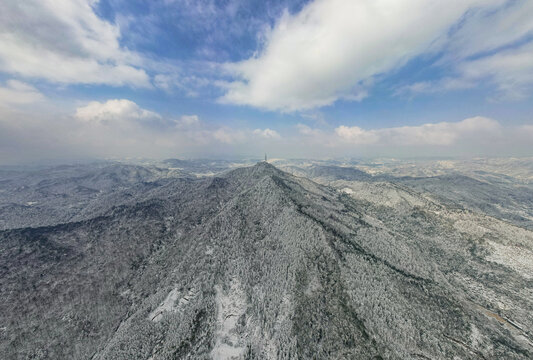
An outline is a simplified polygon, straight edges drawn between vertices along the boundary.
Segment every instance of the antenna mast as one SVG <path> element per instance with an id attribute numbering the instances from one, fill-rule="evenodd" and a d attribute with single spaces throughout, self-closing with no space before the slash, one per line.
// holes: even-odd
<path id="1" fill-rule="evenodd" d="M 265 152 L 265 157 L 264 161 L 267 162 L 267 155 Z"/>

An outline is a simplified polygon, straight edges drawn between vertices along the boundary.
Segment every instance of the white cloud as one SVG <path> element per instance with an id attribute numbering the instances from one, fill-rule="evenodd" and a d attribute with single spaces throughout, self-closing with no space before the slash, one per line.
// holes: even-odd
<path id="1" fill-rule="evenodd" d="M 158 132 L 164 131 L 168 133 L 179 132 L 182 134 L 190 135 L 201 130 L 202 123 L 197 115 L 184 115 L 178 118 L 163 116 L 156 112 L 142 108 L 133 101 L 125 99 L 111 99 L 104 102 L 93 101 L 84 106 L 78 107 L 75 113 L 75 118 L 88 126 L 100 129 L 101 132 L 103 128 L 109 129 L 114 128 L 123 132 L 146 132 L 147 135 L 156 136 Z"/>
<path id="2" fill-rule="evenodd" d="M 456 59 L 464 59 L 473 56 L 489 52 L 511 44 L 533 34 L 533 2 L 529 0 L 498 1 L 491 5 L 490 3 L 474 12 L 469 14 L 458 29 L 450 35 L 446 45 L 446 54 L 445 59 L 455 58 Z"/>
<path id="3" fill-rule="evenodd" d="M 99 0 L 29 0 L 23 1 L 8 0 L 0 2 L 0 71 L 27 77 L 41 78 L 52 82 L 63 83 L 103 84 L 117 86 L 127 85 L 135 87 L 151 87 L 149 76 L 139 67 L 143 61 L 139 55 L 124 48 L 119 44 L 120 34 L 119 27 L 103 20 L 96 15 L 93 8 Z"/>
<path id="4" fill-rule="evenodd" d="M 478 59 L 464 62 L 458 67 L 462 77 L 468 81 L 480 81 L 487 79 L 495 84 L 497 92 L 509 99 L 521 99 L 529 96 L 533 87 L 533 41 L 520 47 L 504 51 Z"/>
<path id="5" fill-rule="evenodd" d="M 319 129 L 315 129 L 301 123 L 296 125 L 296 127 L 298 131 L 301 135 L 315 137 L 319 137 L 323 135 L 323 131 Z"/>
<path id="6" fill-rule="evenodd" d="M 225 128 L 221 128 L 216 130 L 212 133 L 212 137 L 216 140 L 222 143 L 228 144 L 232 144 L 242 142 L 246 139 L 246 134 L 242 131 Z"/>
<path id="7" fill-rule="evenodd" d="M 529 0 L 517 0 L 488 3 L 467 14 L 459 26 L 440 42 L 444 56 L 436 63 L 451 71 L 452 75 L 436 81 L 423 81 L 400 87 L 395 94 L 435 93 L 454 90 L 471 88 L 492 83 L 494 92 L 499 99 L 513 100 L 526 98 L 530 95 L 533 82 L 532 70 L 533 66 L 533 43 L 531 39 L 533 32 L 533 2 Z"/>
<path id="8" fill-rule="evenodd" d="M 197 115 L 183 115 L 178 118 L 165 117 L 155 112 L 144 109 L 134 102 L 126 99 L 111 99 L 104 102 L 93 101 L 84 106 L 77 108 L 74 115 L 80 126 L 76 132 L 76 137 L 81 138 L 104 145 L 103 143 L 124 142 L 124 149 L 137 152 L 131 148 L 133 143 L 157 143 L 154 147 L 163 148 L 170 148 L 184 146 L 194 148 L 198 146 L 205 146 L 215 143 L 220 143 L 229 145 L 246 142 L 253 135 L 265 138 L 272 138 L 280 135 L 270 129 L 251 131 L 226 127 L 212 126 L 203 123 Z"/>
<path id="9" fill-rule="evenodd" d="M 400 145 L 432 145 L 449 146 L 454 144 L 461 139 L 468 138 L 482 138 L 488 134 L 497 134 L 500 129 L 498 122 L 489 118 L 479 117 L 472 117 L 456 123 L 444 122 L 433 124 L 426 124 L 419 126 L 408 126 L 388 129 L 384 129 L 379 131 L 381 138 L 388 142 Z"/>
<path id="10" fill-rule="evenodd" d="M 279 139 L 281 138 L 280 134 L 276 131 L 268 128 L 264 129 L 255 129 L 253 132 L 254 135 L 264 139 Z"/>
<path id="11" fill-rule="evenodd" d="M 189 66 L 187 74 L 181 74 L 182 70 L 175 67 L 162 66 L 159 64 L 155 64 L 154 68 L 160 71 L 165 72 L 163 73 L 155 75 L 153 81 L 155 86 L 160 89 L 164 90 L 169 93 L 172 93 L 176 89 L 183 91 L 188 97 L 198 97 L 202 91 L 206 89 L 211 83 L 207 78 L 198 76 L 192 74 L 201 72 L 208 73 L 208 64 L 203 64 L 205 67 L 200 70 L 195 68 L 194 66 Z"/>
<path id="12" fill-rule="evenodd" d="M 128 100 L 112 100 L 103 102 L 93 102 L 69 114 L 65 113 L 39 112 L 29 107 L 13 108 L 0 106 L 0 163 L 49 158 L 55 159 L 93 157 L 134 157 L 155 158 L 183 156 L 201 156 L 246 154 L 259 156 L 266 152 L 274 156 L 374 156 L 378 155 L 397 156 L 436 155 L 519 155 L 530 154 L 532 149 L 531 138 L 533 131 L 532 125 L 516 126 L 501 126 L 496 120 L 480 117 L 469 118 L 462 121 L 389 128 L 367 129 L 345 125 L 334 128 L 316 129 L 300 123 L 293 132 L 279 133 L 272 129 L 251 129 L 226 127 L 203 122 L 195 115 L 184 115 L 173 120 L 145 109 Z M 167 126 L 156 126 L 162 121 Z"/>
<path id="13" fill-rule="evenodd" d="M 525 132 L 526 132 L 531 135 L 531 138 L 533 138 L 533 125 L 524 125 L 520 128 Z"/>
<path id="14" fill-rule="evenodd" d="M 157 139 L 158 143 L 171 145 L 177 141 L 208 146 L 215 143 L 230 145 L 250 143 L 259 138 L 264 142 L 279 142 L 287 140 L 276 131 L 269 128 L 252 130 L 207 126 L 200 121 L 197 115 L 185 115 L 174 121 L 165 119 L 159 114 L 143 109 L 131 101 L 123 99 L 104 102 L 91 102 L 86 106 L 78 108 L 75 115 L 83 126 L 78 131 L 81 135 L 91 133 L 93 138 L 101 138 L 104 134 L 114 141 L 128 138 L 138 141 L 150 138 Z M 349 146 L 408 147 L 432 146 L 449 147 L 461 142 L 489 142 L 501 134 L 502 129 L 498 122 L 492 119 L 478 116 L 455 122 L 428 123 L 417 126 L 409 126 L 366 130 L 356 126 L 340 126 L 329 132 L 302 124 L 296 126 L 299 135 L 296 142 L 307 141 L 330 148 L 336 148 Z M 146 125 L 157 131 L 146 133 Z M 155 125 L 162 124 L 171 124 L 164 128 Z"/>
<path id="15" fill-rule="evenodd" d="M 392 128 L 386 128 L 371 130 L 364 130 L 355 126 L 353 127 L 341 126 L 335 129 L 336 135 L 345 142 L 356 145 L 365 145 L 369 144 L 380 145 L 415 146 L 450 146 L 456 143 L 460 140 L 471 139 L 483 140 L 488 135 L 497 135 L 501 130 L 499 123 L 497 121 L 487 118 L 478 116 L 453 123 L 451 122 L 444 122 L 432 124 L 425 124 L 417 126 L 408 126 Z"/>
<path id="16" fill-rule="evenodd" d="M 45 99 L 44 95 L 41 92 L 31 85 L 20 81 L 11 79 L 6 82 L 5 86 L 1 87 L 0 85 L 0 105 L 14 105 L 27 104 L 39 102 Z"/>
<path id="17" fill-rule="evenodd" d="M 191 127 L 199 125 L 200 123 L 199 117 L 196 115 L 183 115 L 180 119 L 179 125 L 185 127 Z"/>
<path id="18" fill-rule="evenodd" d="M 168 157 L 191 152 L 198 153 L 216 146 L 222 148 L 247 139 L 250 135 L 242 131 L 228 128 L 211 127 L 203 123 L 197 115 L 191 114 L 175 118 L 169 118 L 141 107 L 133 101 L 125 99 L 111 99 L 103 102 L 94 101 L 79 107 L 70 113 L 48 111 L 41 114 L 30 108 L 18 110 L 0 107 L 0 162 L 37 158 L 76 158 L 88 156 L 107 157 Z"/>
<path id="19" fill-rule="evenodd" d="M 154 85 L 159 88 L 168 91 L 170 91 L 174 85 L 174 84 L 179 83 L 179 77 L 176 75 L 173 76 L 168 74 L 159 74 L 155 76 L 154 77 Z"/>
<path id="20" fill-rule="evenodd" d="M 295 15 L 285 14 L 266 36 L 266 44 L 259 55 L 239 63 L 228 64 L 227 68 L 240 79 L 226 85 L 226 94 L 221 98 L 222 102 L 247 105 L 274 110 L 294 111 L 329 105 L 339 99 L 362 100 L 367 94 L 367 83 L 374 77 L 403 65 L 407 60 L 430 50 L 432 44 L 446 35 L 451 26 L 468 10 L 481 5 L 501 4 L 504 0 L 401 0 L 315 0 Z"/>
<path id="21" fill-rule="evenodd" d="M 522 140 L 529 144 L 531 149 L 529 150 L 533 150 L 533 125 L 532 125 L 526 124 L 528 125 L 523 125 L 518 127 L 516 133 L 515 138 L 514 136 L 515 141 L 520 142 L 520 140 Z"/>
<path id="22" fill-rule="evenodd" d="M 161 116 L 154 112 L 142 108 L 132 101 L 125 99 L 113 99 L 103 103 L 94 101 L 85 106 L 77 108 L 75 116 L 81 121 L 88 122 L 105 124 L 114 123 L 121 123 L 135 121 L 144 122 L 146 123 L 161 120 Z"/>
<path id="23" fill-rule="evenodd" d="M 335 133 L 341 138 L 352 143 L 361 144 L 371 144 L 376 143 L 379 139 L 379 135 L 377 135 L 375 131 L 366 131 L 356 126 L 349 127 L 345 126 L 340 126 L 335 129 Z"/>
<path id="24" fill-rule="evenodd" d="M 399 88 L 395 91 L 395 95 L 404 95 L 427 94 L 437 93 L 455 90 L 469 89 L 476 86 L 475 82 L 471 79 L 447 77 L 436 81 L 428 81 L 418 82 L 408 85 L 403 86 Z"/>

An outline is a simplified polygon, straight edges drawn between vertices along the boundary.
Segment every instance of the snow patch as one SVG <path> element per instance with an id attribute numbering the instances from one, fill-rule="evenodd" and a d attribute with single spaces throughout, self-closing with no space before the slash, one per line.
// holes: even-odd
<path id="1" fill-rule="evenodd" d="M 238 280 L 234 279 L 230 283 L 230 288 L 226 294 L 220 285 L 215 285 L 217 310 L 217 321 L 216 340 L 215 345 L 211 353 L 211 357 L 216 360 L 239 359 L 243 357 L 246 349 L 244 339 L 238 332 L 237 327 L 237 323 L 239 319 L 246 311 L 246 298 Z"/>
<path id="2" fill-rule="evenodd" d="M 471 324 L 471 334 L 470 336 L 471 346 L 476 349 L 478 348 L 481 343 L 482 345 L 482 337 L 480 332 L 478 328 L 473 324 Z"/>
<path id="3" fill-rule="evenodd" d="M 509 245 L 505 245 L 491 241 L 488 241 L 489 245 L 495 250 L 491 255 L 487 257 L 487 260 L 509 267 L 527 279 L 533 279 L 533 252 L 530 251 L 521 247 Z"/>
<path id="4" fill-rule="evenodd" d="M 304 292 L 307 296 L 311 296 L 322 290 L 322 286 L 317 276 L 315 275 L 314 275 L 309 282 L 307 287 L 305 291 Z"/>
<path id="5" fill-rule="evenodd" d="M 480 238 L 484 235 L 490 231 L 484 227 L 479 225 L 476 221 L 468 219 L 464 219 L 466 220 L 460 220 L 456 221 L 453 225 L 455 229 L 461 232 Z"/>
<path id="6" fill-rule="evenodd" d="M 390 207 L 396 207 L 406 204 L 410 206 L 426 206 L 427 201 L 422 195 L 412 194 L 402 188 L 395 185 L 383 182 L 378 182 L 374 183 L 354 181 L 347 181 L 341 180 L 328 184 L 335 187 L 340 188 L 342 192 L 348 194 L 356 199 L 367 201 L 374 204 Z"/>
<path id="7" fill-rule="evenodd" d="M 195 289 L 190 289 L 187 294 L 180 298 L 180 291 L 176 288 L 171 290 L 167 296 L 161 304 L 154 310 L 149 314 L 149 319 L 155 322 L 159 322 L 163 317 L 166 312 L 178 312 L 183 310 L 184 306 L 188 304 L 192 298 L 196 295 Z"/>

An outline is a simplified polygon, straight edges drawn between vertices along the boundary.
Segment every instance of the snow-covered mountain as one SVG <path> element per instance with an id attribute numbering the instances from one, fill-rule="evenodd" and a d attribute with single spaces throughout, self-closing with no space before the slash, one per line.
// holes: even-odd
<path id="1" fill-rule="evenodd" d="M 312 175 L 332 183 L 327 185 L 289 174 L 263 161 L 254 166 L 239 168 L 213 177 L 172 176 L 136 171 L 141 180 L 84 203 L 91 210 L 74 214 L 79 218 L 38 227 L 15 228 L 8 223 L 0 234 L 0 353 L 7 359 L 440 359 L 531 359 L 533 354 L 533 232 L 489 215 L 444 203 L 403 183 L 373 178 L 357 171 L 341 170 L 337 179 L 327 167 L 317 168 Z"/>

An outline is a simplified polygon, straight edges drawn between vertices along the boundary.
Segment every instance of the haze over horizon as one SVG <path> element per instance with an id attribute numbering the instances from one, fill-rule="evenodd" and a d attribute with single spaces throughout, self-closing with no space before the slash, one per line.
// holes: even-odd
<path id="1" fill-rule="evenodd" d="M 0 164 L 14 164 L 32 161 L 122 157 L 164 158 L 261 156 L 265 151 L 272 157 L 389 156 L 393 157 L 440 156 L 533 156 L 533 1 L 523 0 L 317 0 L 311 1 L 173 0 L 135 1 L 116 0 L 9 0 L 0 2 Z"/>

